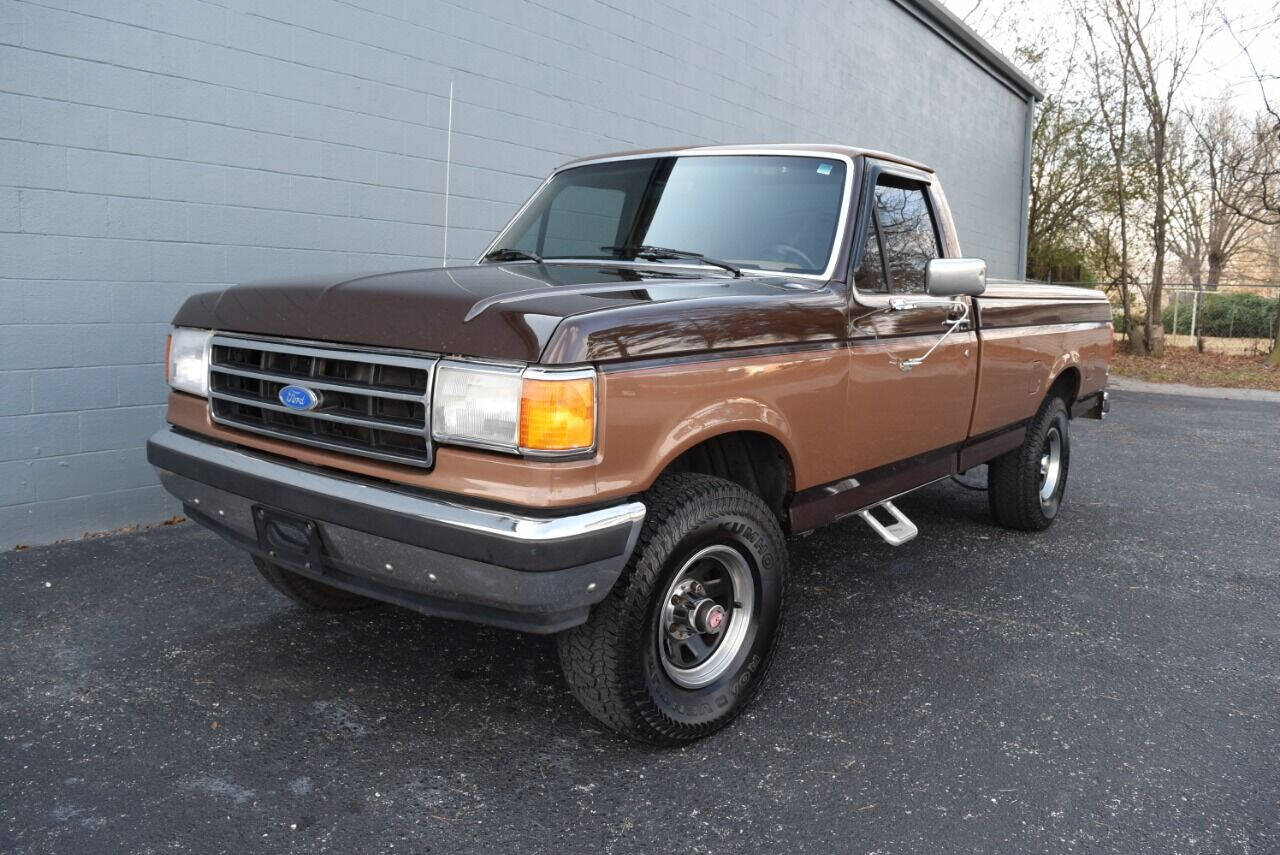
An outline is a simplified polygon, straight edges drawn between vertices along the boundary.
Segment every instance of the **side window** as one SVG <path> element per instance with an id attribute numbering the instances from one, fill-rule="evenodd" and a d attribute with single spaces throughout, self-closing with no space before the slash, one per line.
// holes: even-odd
<path id="1" fill-rule="evenodd" d="M 540 253 L 546 257 L 569 256 L 601 256 L 601 247 L 615 244 L 626 195 L 622 189 L 585 186 L 569 186 L 558 194 L 548 210 L 545 235 Z"/>
<path id="2" fill-rule="evenodd" d="M 876 209 L 873 223 L 876 227 L 870 233 L 856 283 L 861 290 L 891 291 L 895 293 L 923 293 L 925 289 L 924 275 L 927 262 L 941 255 L 936 227 L 924 186 L 917 181 L 886 175 L 878 180 L 875 190 Z M 883 266 L 887 286 L 871 287 L 872 279 L 868 276 L 868 285 L 863 284 L 864 274 L 869 262 Z M 875 237 L 879 240 L 877 257 L 872 258 L 868 252 Z"/>

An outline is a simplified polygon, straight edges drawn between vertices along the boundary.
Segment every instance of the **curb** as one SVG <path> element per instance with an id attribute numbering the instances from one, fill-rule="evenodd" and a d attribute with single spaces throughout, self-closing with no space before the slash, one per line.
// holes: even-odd
<path id="1" fill-rule="evenodd" d="M 1193 397 L 1250 401 L 1280 402 L 1280 391 L 1218 387 L 1200 387 L 1177 383 L 1156 383 L 1115 375 L 1108 378 L 1107 388 L 1112 391 L 1125 391 Z"/>

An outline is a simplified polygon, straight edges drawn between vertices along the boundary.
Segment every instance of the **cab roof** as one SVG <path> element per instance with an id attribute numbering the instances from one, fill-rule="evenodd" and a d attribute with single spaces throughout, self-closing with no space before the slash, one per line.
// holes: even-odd
<path id="1" fill-rule="evenodd" d="M 849 158 L 867 157 L 897 163 L 925 172 L 934 173 L 932 167 L 892 153 L 846 145 L 824 143 L 814 144 L 792 143 L 764 144 L 710 145 L 670 147 L 632 150 L 573 159 L 558 168 L 563 169 L 588 163 L 648 157 L 721 154 L 799 154 L 806 153 L 841 156 Z"/>

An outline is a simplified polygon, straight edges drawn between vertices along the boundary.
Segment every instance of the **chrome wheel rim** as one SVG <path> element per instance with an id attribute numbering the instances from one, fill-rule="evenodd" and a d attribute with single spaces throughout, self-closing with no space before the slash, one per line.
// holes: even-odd
<path id="1" fill-rule="evenodd" d="M 1062 468 L 1062 434 L 1057 426 L 1050 428 L 1046 438 L 1039 463 L 1039 477 L 1040 481 L 1039 496 L 1042 506 L 1050 503 L 1056 493 L 1061 478 Z"/>
<path id="2" fill-rule="evenodd" d="M 674 576 L 664 595 L 656 629 L 658 652 L 665 673 L 680 687 L 696 689 L 713 683 L 729 670 L 745 643 L 754 611 L 755 592 L 752 572 L 744 555 L 729 544 L 704 547 L 688 559 Z"/>

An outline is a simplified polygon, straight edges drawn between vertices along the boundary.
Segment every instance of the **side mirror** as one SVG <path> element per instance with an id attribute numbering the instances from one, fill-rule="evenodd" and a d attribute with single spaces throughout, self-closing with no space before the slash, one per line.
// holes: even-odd
<path id="1" fill-rule="evenodd" d="M 941 297 L 968 296 L 979 296 L 984 292 L 986 284 L 986 263 L 983 259 L 961 258 L 935 258 L 928 262 L 925 271 L 925 282 L 926 290 L 929 295 Z"/>

